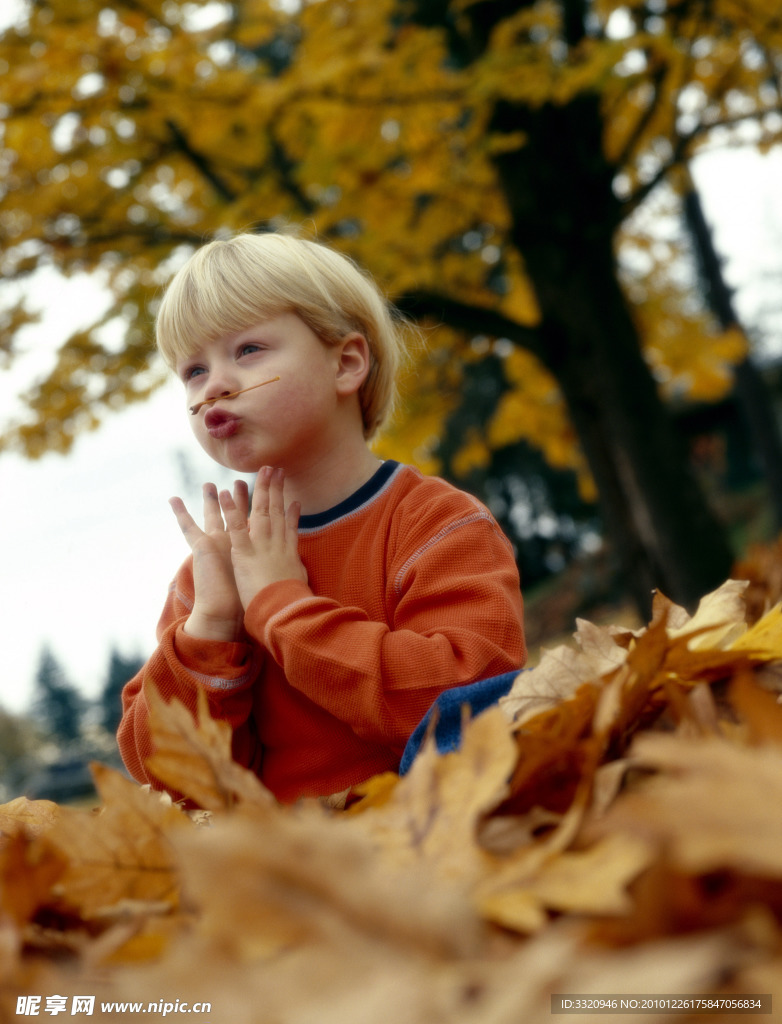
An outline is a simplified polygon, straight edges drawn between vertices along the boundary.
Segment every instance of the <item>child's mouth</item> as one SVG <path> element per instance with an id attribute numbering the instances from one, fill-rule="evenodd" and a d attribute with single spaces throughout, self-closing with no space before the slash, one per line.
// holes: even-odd
<path id="1" fill-rule="evenodd" d="M 220 409 L 210 409 L 206 414 L 204 422 L 208 432 L 212 438 L 219 439 L 225 439 L 237 432 L 240 426 L 240 419 L 237 417 Z"/>

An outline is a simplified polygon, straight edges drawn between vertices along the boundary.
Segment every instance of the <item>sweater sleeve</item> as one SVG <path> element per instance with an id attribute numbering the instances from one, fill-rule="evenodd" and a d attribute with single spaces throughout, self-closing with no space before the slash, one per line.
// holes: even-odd
<path id="1" fill-rule="evenodd" d="M 199 639 L 186 633 L 183 628 L 193 606 L 192 558 L 187 559 L 172 584 L 157 627 L 158 646 L 142 669 L 125 685 L 122 695 L 123 713 L 117 736 L 120 753 L 129 772 L 138 781 L 160 789 L 162 784 L 146 769 L 145 760 L 155 751 L 149 727 L 149 707 L 147 696 L 150 686 L 155 686 L 167 702 L 175 698 L 196 715 L 199 688 L 206 692 L 211 716 L 227 722 L 233 729 L 233 751 L 235 759 L 251 768 L 260 755 L 248 725 L 252 704 L 252 685 L 259 672 L 258 654 L 247 639 L 236 642 L 223 642 Z"/>
<path id="2" fill-rule="evenodd" d="M 386 566 L 387 622 L 372 621 L 361 608 L 344 606 L 327 597 L 317 596 L 304 582 L 290 580 L 277 582 L 261 590 L 246 609 L 245 628 L 281 667 L 290 685 L 346 724 L 360 737 L 400 749 L 436 697 L 446 689 L 520 668 L 526 659 L 522 622 L 522 605 L 518 573 L 509 543 L 487 510 L 477 505 L 444 522 L 434 510 L 416 509 L 401 520 L 395 538 L 388 541 L 394 551 Z"/>

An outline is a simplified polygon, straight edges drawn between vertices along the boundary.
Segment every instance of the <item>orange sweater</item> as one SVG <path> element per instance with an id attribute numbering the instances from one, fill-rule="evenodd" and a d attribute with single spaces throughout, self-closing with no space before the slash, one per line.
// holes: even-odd
<path id="1" fill-rule="evenodd" d="M 190 557 L 178 571 L 158 626 L 158 647 L 144 668 L 125 686 L 118 742 L 126 767 L 137 780 L 158 785 L 143 764 L 152 750 L 144 685 L 152 679 L 166 699 L 176 697 L 195 712 L 198 687 L 206 690 L 212 715 L 232 725 L 234 758 L 254 770 L 280 801 L 337 793 L 380 772 L 397 769 L 404 744 L 433 701 L 445 689 L 520 668 L 525 659 L 519 579 L 511 548 L 486 507 L 441 479 L 424 477 L 415 469 L 389 461 L 357 493 L 326 513 L 301 517 L 299 550 L 310 584 L 288 579 L 266 586 L 253 599 L 245 613 L 246 636 L 236 643 L 200 640 L 182 631 L 195 599 Z"/>

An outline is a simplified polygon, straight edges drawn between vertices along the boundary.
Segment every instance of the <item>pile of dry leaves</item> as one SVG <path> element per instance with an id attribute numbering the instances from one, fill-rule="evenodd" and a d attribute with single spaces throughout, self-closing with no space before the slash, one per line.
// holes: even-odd
<path id="1" fill-rule="evenodd" d="M 92 1019 L 131 1020 L 136 1013 L 100 1008 L 107 1001 L 210 1003 L 211 1013 L 189 1013 L 190 1021 L 217 1024 L 530 1024 L 551 1020 L 551 994 L 767 994 L 782 999 L 782 704 L 782 611 L 777 607 L 748 627 L 743 584 L 731 581 L 704 600 L 693 618 L 659 596 L 651 625 L 635 633 L 579 623 L 574 643 L 546 653 L 535 671 L 521 674 L 508 698 L 466 725 L 462 750 L 441 757 L 427 745 L 408 775 L 375 777 L 347 812 L 312 801 L 279 807 L 255 777 L 231 762 L 228 730 L 203 711 L 197 727 L 183 707 L 154 701 L 155 774 L 206 810 L 191 815 L 104 766 L 94 767 L 102 807 L 96 812 L 19 799 L 0 807 L 0 1020 L 19 1020 L 20 996 L 38 994 L 43 1017 L 48 996 L 97 996 Z M 744 1015 L 718 1013 L 696 1019 L 740 1021 Z M 645 1021 L 673 1019 L 656 1010 Z M 606 1020 L 602 1012 L 572 1020 Z"/>

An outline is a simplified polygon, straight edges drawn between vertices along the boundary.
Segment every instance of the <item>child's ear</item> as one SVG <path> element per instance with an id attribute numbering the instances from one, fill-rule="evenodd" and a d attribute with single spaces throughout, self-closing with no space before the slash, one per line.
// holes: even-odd
<path id="1" fill-rule="evenodd" d="M 363 384 L 369 372 L 371 364 L 369 346 L 365 337 L 357 331 L 345 336 L 338 344 L 339 352 L 336 380 L 338 390 L 340 394 L 347 395 L 357 392 Z"/>

